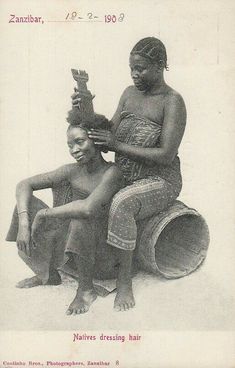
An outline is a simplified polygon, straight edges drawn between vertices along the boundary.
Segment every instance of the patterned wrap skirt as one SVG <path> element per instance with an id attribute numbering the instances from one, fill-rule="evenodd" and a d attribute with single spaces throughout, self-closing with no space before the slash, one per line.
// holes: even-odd
<path id="1" fill-rule="evenodd" d="M 150 166 L 143 162 L 134 161 L 120 154 L 115 154 L 115 161 L 122 171 L 127 183 L 126 187 L 120 190 L 113 198 L 109 214 L 108 233 L 107 243 L 115 247 L 125 250 L 134 250 L 136 246 L 137 230 L 137 222 L 157 214 L 171 205 L 179 195 L 182 187 L 182 181 L 180 169 L 180 162 L 177 155 L 172 163 L 167 166 L 160 165 Z M 144 147 L 158 147 L 162 126 L 145 118 L 137 116 L 131 113 L 123 112 L 121 116 L 122 120 L 116 132 L 116 136 L 119 141 L 132 145 Z"/>

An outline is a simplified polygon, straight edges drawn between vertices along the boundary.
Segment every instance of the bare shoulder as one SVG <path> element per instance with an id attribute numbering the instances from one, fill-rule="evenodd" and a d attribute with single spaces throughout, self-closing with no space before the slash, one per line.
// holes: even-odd
<path id="1" fill-rule="evenodd" d="M 133 85 L 128 85 L 130 86 L 126 87 L 123 93 L 124 94 L 129 94 L 134 93 L 134 92 L 136 89 L 137 88 Z"/>
<path id="2" fill-rule="evenodd" d="M 123 177 L 122 171 L 120 169 L 117 165 L 118 164 L 112 163 L 106 171 L 106 172 L 108 175 L 112 175 L 116 177 Z"/>
<path id="3" fill-rule="evenodd" d="M 186 108 L 184 100 L 180 93 L 179 93 L 175 90 L 170 87 L 169 88 L 169 89 L 165 96 L 165 107 L 172 106 L 173 106 L 177 107 L 186 111 Z"/>
<path id="4" fill-rule="evenodd" d="M 109 168 L 105 171 L 105 178 L 110 180 L 114 180 L 120 182 L 122 182 L 124 179 L 122 172 L 119 168 L 115 163 L 112 163 Z"/>
<path id="5" fill-rule="evenodd" d="M 60 169 L 65 171 L 70 172 L 72 170 L 76 169 L 78 166 L 76 162 L 67 164 L 61 166 Z"/>
<path id="6" fill-rule="evenodd" d="M 66 164 L 60 167 L 55 171 L 59 172 L 57 173 L 60 174 L 65 177 L 70 177 L 70 176 L 75 170 L 78 171 L 78 167 L 77 163 L 73 163 L 69 164 Z"/>
<path id="7" fill-rule="evenodd" d="M 135 86 L 131 85 L 127 87 L 124 91 L 122 95 L 123 100 L 125 100 L 134 95 L 135 94 L 135 90 L 136 90 Z"/>

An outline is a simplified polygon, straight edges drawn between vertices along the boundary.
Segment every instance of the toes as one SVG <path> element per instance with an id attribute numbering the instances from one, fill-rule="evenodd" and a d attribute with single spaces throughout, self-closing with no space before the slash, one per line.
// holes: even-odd
<path id="1" fill-rule="evenodd" d="M 124 302 L 124 311 L 126 311 L 130 309 L 130 303 L 126 302 L 125 304 Z"/>
<path id="2" fill-rule="evenodd" d="M 70 307 L 66 312 L 67 315 L 76 315 L 77 314 L 77 310 L 72 307 Z"/>
<path id="3" fill-rule="evenodd" d="M 89 307 L 85 305 L 84 306 L 80 308 L 80 314 L 86 313 L 89 309 Z"/>
<path id="4" fill-rule="evenodd" d="M 70 307 L 66 312 L 67 315 L 74 315 L 86 313 L 89 309 L 89 307 L 87 306 L 81 306 L 83 307 L 75 308 Z"/>
<path id="5" fill-rule="evenodd" d="M 69 308 L 66 312 L 66 315 L 71 315 L 73 312 L 73 310 Z"/>
<path id="6" fill-rule="evenodd" d="M 121 304 L 115 305 L 114 309 L 117 311 L 125 311 L 126 310 L 125 303 L 123 303 Z"/>
<path id="7" fill-rule="evenodd" d="M 131 302 L 122 303 L 115 305 L 114 306 L 114 310 L 117 311 L 127 311 L 135 306 L 135 302 L 133 301 Z"/>
<path id="8" fill-rule="evenodd" d="M 115 305 L 114 308 L 114 310 L 118 312 L 121 311 L 120 306 L 121 305 Z"/>
<path id="9" fill-rule="evenodd" d="M 127 309 L 126 305 L 127 306 L 126 302 L 125 304 L 124 302 L 121 306 L 121 311 L 126 311 Z"/>
<path id="10" fill-rule="evenodd" d="M 88 306 L 84 306 L 83 310 L 84 308 L 84 312 L 82 313 L 86 313 L 89 309 L 89 307 Z"/>
<path id="11" fill-rule="evenodd" d="M 23 281 L 18 282 L 16 285 L 17 288 L 29 288 L 29 287 L 26 280 L 21 280 Z"/>

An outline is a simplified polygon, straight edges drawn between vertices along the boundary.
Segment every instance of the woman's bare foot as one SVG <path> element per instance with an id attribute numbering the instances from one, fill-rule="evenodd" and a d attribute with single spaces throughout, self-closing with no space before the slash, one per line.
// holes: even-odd
<path id="1" fill-rule="evenodd" d="M 18 288 L 30 288 L 43 285 L 43 281 L 37 276 L 34 276 L 30 278 L 27 278 L 17 283 L 16 286 Z M 62 283 L 61 278 L 57 270 L 54 270 L 50 275 L 48 280 L 46 284 L 44 285 L 58 285 Z"/>
<path id="2" fill-rule="evenodd" d="M 79 288 L 78 287 L 77 293 L 74 299 L 70 305 L 66 313 L 68 315 L 74 314 L 72 315 L 86 313 L 89 309 L 90 305 L 94 302 L 97 297 L 97 295 L 94 289 L 84 291 Z"/>
<path id="3" fill-rule="evenodd" d="M 130 281 L 128 282 L 118 282 L 117 285 L 117 294 L 115 298 L 114 305 L 114 309 L 117 311 L 126 311 L 134 307 L 135 306 L 135 302 L 133 294 L 132 286 L 132 282 Z"/>
<path id="4" fill-rule="evenodd" d="M 42 280 L 37 277 L 38 276 L 34 276 L 30 278 L 27 278 L 17 283 L 16 286 L 18 288 L 30 288 L 42 285 L 43 284 Z"/>

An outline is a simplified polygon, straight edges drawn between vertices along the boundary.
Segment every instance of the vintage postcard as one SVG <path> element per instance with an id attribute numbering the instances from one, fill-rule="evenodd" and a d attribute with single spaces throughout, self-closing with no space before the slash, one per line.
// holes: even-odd
<path id="1" fill-rule="evenodd" d="M 1 85 L 0 110 L 1 189 L 0 306 L 0 368 L 38 367 L 203 368 L 235 368 L 235 269 L 234 145 L 235 133 L 234 124 L 235 30 L 234 26 L 235 2 L 228 0 L 136 0 L 80 0 L 0 0 Z"/>

